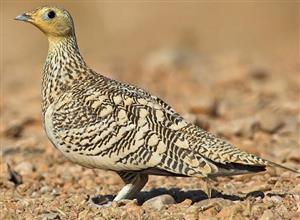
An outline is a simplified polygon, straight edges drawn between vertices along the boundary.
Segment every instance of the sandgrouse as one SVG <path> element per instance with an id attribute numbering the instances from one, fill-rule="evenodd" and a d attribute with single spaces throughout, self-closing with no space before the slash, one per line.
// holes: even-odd
<path id="1" fill-rule="evenodd" d="M 204 178 L 242 174 L 265 171 L 267 166 L 277 166 L 290 169 L 242 151 L 232 145 L 195 125 L 187 122 L 167 104 L 157 97 L 152 95 L 140 88 L 110 79 L 94 71 L 87 66 L 78 49 L 73 20 L 69 12 L 64 9 L 45 6 L 18 16 L 14 19 L 28 22 L 39 28 L 48 38 L 49 48 L 43 72 L 42 89 L 42 110 L 43 124 L 48 137 L 55 147 L 65 155 L 68 159 L 85 167 L 116 171 L 126 184 L 113 200 L 117 200 L 134 198 L 147 182 L 149 175 L 196 177 Z"/>

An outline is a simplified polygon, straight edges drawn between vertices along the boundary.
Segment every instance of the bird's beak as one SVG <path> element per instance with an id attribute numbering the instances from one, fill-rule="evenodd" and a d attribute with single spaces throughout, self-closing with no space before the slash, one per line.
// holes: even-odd
<path id="1" fill-rule="evenodd" d="M 32 17 L 31 16 L 29 13 L 24 13 L 20 15 L 18 15 L 15 19 L 15 20 L 28 22 L 31 21 L 32 21 Z"/>

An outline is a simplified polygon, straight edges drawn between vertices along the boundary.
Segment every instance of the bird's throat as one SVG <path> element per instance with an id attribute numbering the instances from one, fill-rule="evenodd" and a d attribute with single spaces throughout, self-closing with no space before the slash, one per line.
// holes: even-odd
<path id="1" fill-rule="evenodd" d="M 82 80 L 86 77 L 88 68 L 86 64 L 79 51 L 76 40 L 76 36 L 69 36 L 67 37 L 48 37 L 49 45 L 48 53 L 43 72 L 42 99 L 42 110 L 44 114 L 48 106 L 69 89 L 71 88 L 75 81 Z"/>

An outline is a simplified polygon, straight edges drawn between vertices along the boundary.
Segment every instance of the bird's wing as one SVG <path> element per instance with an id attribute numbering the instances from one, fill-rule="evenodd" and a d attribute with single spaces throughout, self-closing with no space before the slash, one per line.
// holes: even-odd
<path id="1" fill-rule="evenodd" d="M 104 158 L 111 167 L 112 170 L 146 170 L 165 171 L 171 174 L 187 176 L 207 176 L 209 173 L 217 171 L 216 167 L 199 154 L 195 154 L 191 148 L 189 143 L 181 129 L 188 125 L 175 111 L 155 97 L 142 90 L 135 87 L 113 81 L 105 83 L 95 83 L 78 88 L 74 88 L 60 97 L 52 114 L 52 123 L 55 130 L 56 139 L 61 140 L 61 145 L 70 152 L 91 158 L 94 161 Z"/>
<path id="2" fill-rule="evenodd" d="M 104 78 L 97 83 L 85 84 L 81 87 L 75 87 L 61 97 L 53 112 L 53 125 L 59 140 L 63 140 L 62 144 L 68 148 L 71 152 L 92 158 L 99 163 L 105 159 L 107 165 L 106 169 L 119 170 L 147 170 L 151 173 L 161 173 L 165 172 L 176 175 L 191 176 L 205 176 L 220 173 L 220 169 L 224 170 L 228 164 L 233 163 L 258 166 L 265 166 L 265 162 L 259 158 L 241 151 L 224 141 L 212 135 L 192 124 L 188 123 L 167 104 L 158 98 L 139 88 Z M 234 166 L 229 168 L 234 171 Z"/>
<path id="3" fill-rule="evenodd" d="M 187 123 L 182 116 L 181 116 L 169 105 L 158 97 L 151 95 L 144 91 L 148 95 L 148 99 L 157 104 L 164 110 L 166 118 L 168 123 L 172 123 L 171 127 L 179 131 L 189 143 L 189 147 L 195 154 L 199 154 L 204 157 L 212 161 L 223 164 L 233 163 L 237 163 L 247 165 L 259 165 L 263 166 L 266 165 L 266 161 L 254 155 L 242 151 L 234 146 L 230 143 L 218 137 L 211 133 L 206 131 L 195 125 L 191 123 Z"/>

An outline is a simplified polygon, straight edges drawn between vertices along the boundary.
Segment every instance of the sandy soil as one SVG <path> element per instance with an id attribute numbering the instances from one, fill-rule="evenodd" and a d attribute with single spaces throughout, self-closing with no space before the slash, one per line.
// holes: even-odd
<path id="1" fill-rule="evenodd" d="M 222 51 L 217 49 L 222 43 L 215 44 L 207 37 L 194 43 L 194 38 L 189 38 L 182 44 L 173 44 L 168 41 L 179 42 L 182 38 L 173 38 L 164 32 L 166 20 L 161 24 L 156 23 L 155 29 L 158 34 L 161 29 L 162 37 L 155 45 L 157 35 L 149 44 L 145 42 L 151 28 L 150 15 L 143 15 L 150 7 L 131 6 L 121 11 L 122 6 L 97 4 L 91 11 L 103 10 L 102 24 L 112 23 L 111 29 L 106 29 L 102 37 L 87 37 L 85 33 L 88 27 L 83 23 L 90 21 L 94 24 L 97 16 L 89 19 L 77 14 L 79 37 L 82 51 L 93 68 L 98 71 L 109 72 L 108 76 L 140 86 L 157 95 L 169 103 L 188 120 L 230 141 L 240 148 L 275 162 L 300 171 L 300 79 L 299 46 L 295 40 L 294 9 L 297 5 L 268 7 L 269 17 L 255 8 L 257 25 L 261 28 L 252 30 L 258 40 L 264 24 L 272 34 L 264 36 L 269 45 L 260 51 L 261 42 L 253 41 L 253 49 L 251 39 L 248 46 L 241 50 L 243 43 L 237 42 L 239 49 L 233 46 L 233 41 L 225 39 Z M 123 185 L 119 177 L 111 172 L 83 168 L 68 161 L 50 144 L 42 128 L 40 114 L 40 74 L 47 49 L 46 39 L 30 26 L 23 24 L 15 24 L 9 19 L 21 12 L 42 4 L 12 3 L 5 2 L 2 6 L 2 37 L 1 102 L 0 108 L 1 120 L 1 152 L 0 199 L 1 219 L 300 219 L 300 178 L 297 174 L 277 168 L 261 174 L 218 178 L 210 183 L 212 190 L 212 198 L 208 200 L 205 190 L 206 181 L 195 178 L 151 177 L 137 200 L 115 203 L 109 208 L 99 208 L 91 203 L 93 197 L 95 202 L 98 195 L 115 195 Z M 142 24 L 149 25 L 143 41 L 132 39 L 128 33 L 136 30 L 134 25 L 135 18 L 143 18 Z M 122 44 L 127 39 L 131 47 L 143 49 L 131 51 L 129 45 L 119 50 L 111 44 L 119 41 L 115 34 L 119 27 L 119 32 Z M 186 15 L 189 10 L 193 14 L 192 6 L 182 11 L 180 6 L 172 8 L 170 21 L 180 14 Z M 112 11 L 122 17 L 127 25 L 116 25 L 119 17 L 109 20 Z M 281 18 L 282 24 L 269 26 L 268 21 Z M 230 11 L 228 6 L 223 15 L 238 14 L 237 9 Z M 69 3 L 64 7 L 73 9 L 75 14 L 81 10 Z M 245 22 L 233 16 L 227 23 L 233 20 L 242 26 Z M 103 45 L 103 51 L 98 52 L 91 44 Z M 176 25 L 170 22 L 172 33 L 176 36 Z M 81 13 L 87 15 L 89 6 L 84 6 Z M 163 5 L 158 11 L 161 17 L 164 12 Z M 229 38 L 234 35 L 226 32 L 222 33 Z M 203 8 L 216 12 L 209 5 Z M 260 18 L 266 18 L 265 23 L 260 24 Z M 191 27 L 197 27 L 197 22 L 193 22 Z M 152 14 L 155 9 L 155 4 L 151 6 Z M 236 33 L 233 27 L 227 31 Z M 276 41 L 270 36 L 279 36 Z M 209 35 L 212 29 L 202 35 Z M 239 38 L 247 38 L 240 33 Z M 172 195 L 165 199 L 164 194 Z M 109 39 L 106 46 L 104 40 Z M 207 13 L 204 17 L 212 16 Z"/>

